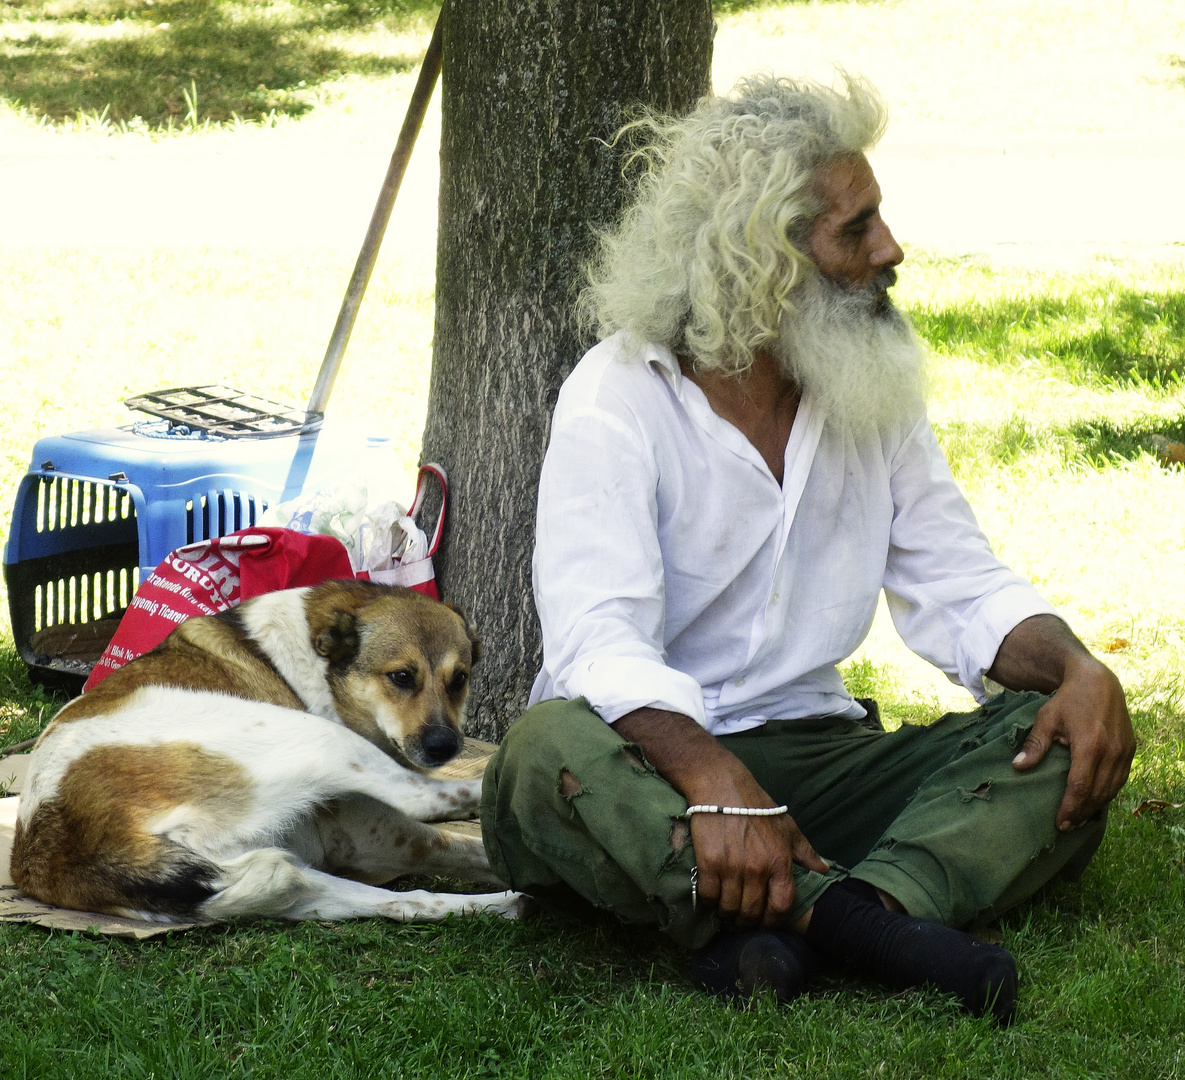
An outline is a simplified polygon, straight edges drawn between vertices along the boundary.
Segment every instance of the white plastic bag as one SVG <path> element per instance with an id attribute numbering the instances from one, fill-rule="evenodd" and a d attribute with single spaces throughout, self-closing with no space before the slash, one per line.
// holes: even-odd
<path id="1" fill-rule="evenodd" d="M 320 533 L 334 536 L 345 545 L 356 576 L 383 583 L 407 586 L 435 597 L 437 593 L 431 559 L 440 541 L 447 497 L 447 478 L 441 465 L 427 464 L 420 468 L 415 499 L 408 510 L 390 498 L 370 506 L 366 487 L 346 486 L 303 493 L 292 500 L 269 507 L 259 524 L 279 526 L 303 533 Z M 440 483 L 442 492 L 440 513 L 431 541 L 414 519 L 423 504 L 427 482 L 433 478 Z"/>

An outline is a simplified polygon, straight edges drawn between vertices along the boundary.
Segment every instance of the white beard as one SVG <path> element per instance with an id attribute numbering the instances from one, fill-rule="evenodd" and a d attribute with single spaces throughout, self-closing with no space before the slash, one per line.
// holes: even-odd
<path id="1" fill-rule="evenodd" d="M 794 315 L 782 317 L 779 341 L 773 351 L 784 374 L 819 405 L 829 421 L 856 431 L 878 429 L 920 414 L 925 397 L 925 354 L 909 323 L 888 298 L 887 289 L 895 280 L 895 274 L 888 270 L 870 285 L 855 291 L 814 274 L 802 285 Z"/>

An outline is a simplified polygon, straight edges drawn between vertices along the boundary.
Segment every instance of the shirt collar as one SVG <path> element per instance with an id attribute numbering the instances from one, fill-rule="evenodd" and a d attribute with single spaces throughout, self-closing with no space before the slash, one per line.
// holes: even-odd
<path id="1" fill-rule="evenodd" d="M 678 361 L 673 351 L 665 345 L 654 343 L 647 343 L 642 350 L 642 358 L 649 368 L 663 378 L 677 396 L 681 395 L 683 375 Z"/>

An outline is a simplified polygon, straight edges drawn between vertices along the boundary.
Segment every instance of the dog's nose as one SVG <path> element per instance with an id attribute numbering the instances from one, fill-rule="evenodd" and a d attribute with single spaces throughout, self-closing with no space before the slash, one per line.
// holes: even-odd
<path id="1" fill-rule="evenodd" d="M 425 764 L 433 765 L 440 764 L 452 758 L 459 751 L 462 741 L 460 733 L 453 727 L 441 724 L 431 724 L 423 729 L 420 739 L 421 753 Z"/>

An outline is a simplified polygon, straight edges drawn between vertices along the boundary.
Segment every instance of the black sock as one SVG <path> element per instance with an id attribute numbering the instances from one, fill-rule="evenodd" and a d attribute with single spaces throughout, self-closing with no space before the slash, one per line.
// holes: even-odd
<path id="1" fill-rule="evenodd" d="M 781 1005 L 801 994 L 806 980 L 817 965 L 817 958 L 804 939 L 792 931 L 757 930 L 722 932 L 693 956 L 692 973 L 697 983 L 712 994 L 742 1003 L 763 992 L 773 992 Z"/>
<path id="2" fill-rule="evenodd" d="M 931 985 L 958 998 L 976 1016 L 990 1013 L 1000 1025 L 1009 1024 L 1015 1010 L 1017 973 L 1013 956 L 1001 947 L 980 942 L 965 933 L 931 921 L 893 912 L 883 906 L 873 885 L 850 878 L 829 887 L 816 902 L 805 939 L 824 954 L 893 986 L 908 987 Z"/>

